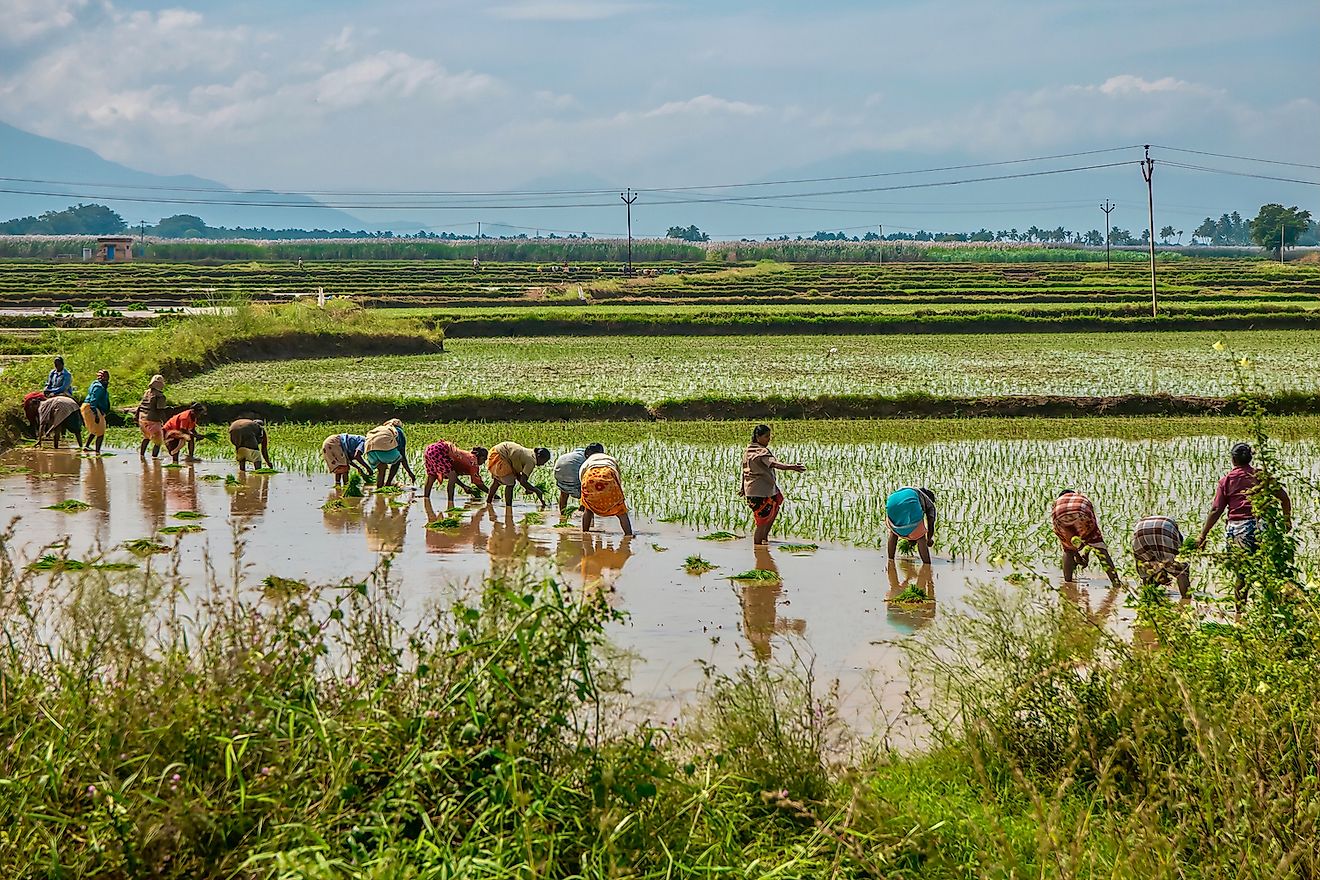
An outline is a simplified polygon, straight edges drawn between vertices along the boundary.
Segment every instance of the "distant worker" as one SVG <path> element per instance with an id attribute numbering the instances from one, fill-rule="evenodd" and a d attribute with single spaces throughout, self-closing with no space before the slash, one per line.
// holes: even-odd
<path id="1" fill-rule="evenodd" d="M 163 426 L 166 451 L 171 455 L 174 464 L 178 464 L 184 444 L 187 444 L 187 460 L 191 462 L 197 460 L 195 456 L 195 445 L 200 436 L 197 430 L 199 424 L 206 414 L 206 409 L 203 404 L 194 402 L 186 409 L 168 419 Z"/>
<path id="2" fill-rule="evenodd" d="M 1117 571 L 1102 533 L 1091 501 L 1082 494 L 1071 489 L 1064 489 L 1053 504 L 1051 510 L 1052 527 L 1061 544 L 1063 551 L 1062 568 L 1063 578 L 1066 583 L 1073 583 L 1076 569 L 1086 567 L 1091 552 L 1095 552 L 1115 589 L 1121 587 Z"/>
<path id="3" fill-rule="evenodd" d="M 785 464 L 778 461 L 769 448 L 773 432 L 768 425 L 762 424 L 754 428 L 750 444 L 744 452 L 739 493 L 745 500 L 752 512 L 755 524 L 753 545 L 768 545 L 769 533 L 780 511 L 784 498 L 778 486 L 775 471 L 780 470 L 801 473 L 807 469 L 802 464 Z"/>
<path id="4" fill-rule="evenodd" d="M 1197 542 L 1198 548 L 1204 548 L 1209 534 L 1223 515 L 1227 513 L 1227 540 L 1230 553 L 1254 553 L 1259 547 L 1260 524 L 1252 499 L 1259 482 L 1259 471 L 1251 465 L 1255 452 L 1248 443 L 1238 443 L 1232 447 L 1230 454 L 1233 468 L 1218 481 L 1213 501 Z M 1281 485 L 1276 487 L 1276 499 L 1280 505 L 1285 530 L 1292 530 L 1291 499 Z M 1247 599 L 1245 577 L 1239 573 L 1237 587 L 1237 600 L 1239 605 Z"/>
<path id="5" fill-rule="evenodd" d="M 162 375 L 158 374 L 153 376 L 137 407 L 136 414 L 137 424 L 142 435 L 139 451 L 140 457 L 145 457 L 147 446 L 152 445 L 152 457 L 159 457 L 161 448 L 164 444 L 164 424 L 172 414 L 164 395 L 165 381 Z"/>
<path id="6" fill-rule="evenodd" d="M 43 394 L 46 398 L 57 396 L 67 396 L 72 397 L 73 385 L 71 373 L 66 369 L 63 357 L 54 357 L 53 368 L 49 374 L 47 382 L 43 390 Z"/>
<path id="7" fill-rule="evenodd" d="M 454 508 L 456 488 L 461 487 L 465 492 L 478 497 L 488 489 L 480 474 L 480 467 L 488 461 L 488 449 L 477 445 L 467 452 L 449 441 L 439 440 L 427 446 L 424 451 L 423 462 L 426 478 L 422 496 L 428 499 L 436 481 L 446 480 L 448 507 Z M 467 477 L 471 482 L 470 486 L 459 477 Z"/>
<path id="8" fill-rule="evenodd" d="M 514 485 L 520 485 L 528 493 L 536 496 L 542 508 L 546 506 L 545 493 L 541 488 L 528 482 L 530 477 L 537 467 L 549 463 L 551 456 L 550 450 L 542 447 L 529 449 L 511 441 L 504 441 L 490 448 L 486 464 L 492 479 L 487 496 L 487 503 L 491 503 L 502 485 L 504 489 L 506 507 L 513 505 Z"/>
<path id="9" fill-rule="evenodd" d="M 930 546 L 934 539 L 937 515 L 934 492 L 926 487 L 915 488 L 905 487 L 890 494 L 886 500 L 886 522 L 889 532 L 887 550 L 889 560 L 894 560 L 899 540 L 904 539 L 915 543 L 921 562 L 931 564 Z"/>
<path id="10" fill-rule="evenodd" d="M 366 436 L 344 433 L 331 435 L 323 441 L 322 455 L 327 468 L 335 477 L 335 486 L 347 485 L 351 469 L 355 470 L 369 483 L 372 479 L 372 473 L 364 458 L 365 452 Z"/>
<path id="11" fill-rule="evenodd" d="M 580 468 L 580 495 L 583 509 L 582 530 L 584 535 L 590 531 L 596 516 L 607 517 L 617 517 L 625 537 L 633 535 L 628 509 L 622 487 L 620 471 L 616 459 L 598 450 L 587 457 Z M 592 444 L 588 449 L 599 448 L 601 444 Z"/>
<path id="12" fill-rule="evenodd" d="M 57 395 L 46 399 L 41 403 L 38 422 L 37 447 L 41 445 L 42 441 L 48 438 L 52 440 L 53 448 L 60 449 L 60 439 L 65 431 L 73 433 L 77 439 L 78 448 L 82 445 L 81 428 L 81 418 L 78 404 L 71 396 Z"/>
<path id="13" fill-rule="evenodd" d="M 1133 537 L 1133 552 L 1138 574 L 1143 584 L 1165 587 L 1172 580 L 1176 581 L 1181 598 L 1188 598 L 1190 594 L 1190 580 L 1188 564 L 1178 558 L 1183 549 L 1184 537 L 1176 521 L 1169 517 L 1161 515 L 1152 515 L 1144 518 L 1137 523 Z"/>
<path id="14" fill-rule="evenodd" d="M 558 457 L 554 466 L 554 475 L 559 494 L 558 506 L 561 520 L 567 515 L 569 499 L 580 499 L 582 487 L 580 477 L 581 469 L 585 461 L 592 455 L 604 453 L 604 446 L 599 443 L 593 443 L 583 447 L 575 448 Z"/>
<path id="15" fill-rule="evenodd" d="M 246 474 L 246 465 L 250 463 L 256 466 L 261 466 L 263 462 L 266 468 L 273 468 L 268 449 L 268 436 L 264 421 L 253 419 L 239 419 L 232 422 L 229 427 L 229 438 L 235 449 L 235 457 L 239 467 L 240 474 Z"/>
<path id="16" fill-rule="evenodd" d="M 411 483 L 416 483 L 416 477 L 407 460 L 406 445 L 406 437 L 401 420 L 394 418 L 367 432 L 365 446 L 365 458 L 367 465 L 375 470 L 377 488 L 392 486 L 400 468 L 406 472 Z"/>
<path id="17" fill-rule="evenodd" d="M 81 407 L 82 420 L 87 430 L 87 437 L 83 449 L 90 450 L 95 439 L 95 452 L 98 456 L 101 452 L 111 406 L 108 389 L 110 378 L 109 371 L 101 369 L 89 387 Z"/>

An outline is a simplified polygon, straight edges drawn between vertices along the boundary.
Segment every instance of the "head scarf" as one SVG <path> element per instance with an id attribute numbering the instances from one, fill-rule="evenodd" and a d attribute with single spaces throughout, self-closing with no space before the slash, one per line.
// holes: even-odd
<path id="1" fill-rule="evenodd" d="M 98 371 L 97 375 L 97 379 L 103 382 L 109 379 L 110 375 L 108 370 L 103 369 Z"/>
<path id="2" fill-rule="evenodd" d="M 392 418 L 383 424 L 390 426 L 398 428 L 402 428 L 402 423 L 400 419 L 396 418 Z"/>
<path id="3" fill-rule="evenodd" d="M 149 388 L 159 391 L 163 391 L 165 386 L 165 380 L 163 376 L 159 374 L 155 374 L 151 379 L 149 383 Z"/>

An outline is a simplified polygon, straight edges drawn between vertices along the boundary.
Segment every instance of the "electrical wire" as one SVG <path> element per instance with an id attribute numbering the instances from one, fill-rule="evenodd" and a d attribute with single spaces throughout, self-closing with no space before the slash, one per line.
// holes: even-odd
<path id="1" fill-rule="evenodd" d="M 1174 162 L 1166 160 L 1162 164 L 1166 166 L 1202 172 L 1274 181 L 1316 186 L 1320 186 L 1320 181 L 1315 181 L 1282 177 L 1196 165 Z"/>
<path id="2" fill-rule="evenodd" d="M 1178 152 L 1221 158 L 1275 165 L 1315 169 L 1320 170 L 1320 165 L 1285 161 L 1235 155 L 1161 145 L 1151 145 L 1155 148 Z"/>

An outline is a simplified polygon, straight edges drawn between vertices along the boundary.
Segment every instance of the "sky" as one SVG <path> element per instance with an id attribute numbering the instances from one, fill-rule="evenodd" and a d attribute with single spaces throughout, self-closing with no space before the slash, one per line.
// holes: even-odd
<path id="1" fill-rule="evenodd" d="M 634 2 L 630 0 L 488 0 L 484 3 L 402 0 L 386 4 L 304 0 L 168 3 L 121 0 L 0 0 L 0 120 L 30 131 L 92 148 L 108 159 L 153 172 L 198 174 L 234 187 L 288 191 L 545 189 L 564 186 L 663 187 L 778 179 L 801 172 L 854 174 L 1026 157 L 1147 142 L 1320 165 L 1320 2 L 1277 0 L 1267 10 L 1242 2 L 900 2 Z M 1040 203 L 1047 194 L 1039 188 L 995 191 L 1001 202 Z M 803 222 L 787 212 L 763 211 L 764 232 Z M 976 205 L 977 193 L 964 189 L 941 200 Z M 719 211 L 706 207 L 702 216 L 719 224 Z"/>

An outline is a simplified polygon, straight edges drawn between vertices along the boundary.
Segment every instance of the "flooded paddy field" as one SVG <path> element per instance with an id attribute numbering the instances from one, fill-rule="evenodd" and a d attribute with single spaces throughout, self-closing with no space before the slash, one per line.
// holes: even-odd
<path id="1" fill-rule="evenodd" d="M 210 461 L 174 468 L 121 449 L 98 459 L 66 450 L 20 450 L 7 453 L 0 485 L 0 511 L 12 530 L 6 546 L 16 566 L 29 566 L 48 554 L 90 563 L 117 563 L 158 571 L 175 566 L 189 583 L 237 584 L 256 591 L 268 575 L 318 584 L 370 581 L 388 557 L 388 578 L 407 617 L 416 618 L 432 603 L 448 603 L 489 574 L 522 569 L 559 577 L 578 595 L 600 595 L 628 616 L 609 632 L 630 668 L 629 686 L 641 710 L 667 720 L 694 697 L 704 678 L 703 663 L 728 671 L 747 661 L 810 662 L 818 681 L 838 680 L 842 702 L 867 726 L 897 715 L 903 701 L 904 673 L 898 643 L 963 605 L 973 583 L 1005 584 L 1007 570 L 940 556 L 926 569 L 905 558 L 890 567 L 877 549 L 824 543 L 814 550 L 780 541 L 767 548 L 753 548 L 749 540 L 703 541 L 703 531 L 638 516 L 636 537 L 622 537 L 611 519 L 602 531 L 584 537 L 577 528 L 554 528 L 555 513 L 520 499 L 512 509 L 469 502 L 456 529 L 427 528 L 444 514 L 442 497 L 427 501 L 412 493 L 347 500 L 344 512 L 320 509 L 336 495 L 325 479 L 292 472 L 236 478 L 233 463 Z M 1102 578 L 1083 582 L 1071 596 L 1125 627 L 1133 614 Z M 916 606 L 892 606 L 888 601 L 914 583 L 934 599 Z M 174 552 L 137 557 L 125 545 L 144 539 L 174 548 Z M 729 578 L 752 569 L 778 573 L 779 583 L 744 583 Z M 700 577 L 683 570 L 688 556 L 700 556 L 716 567 Z M 51 508 L 71 499 L 89 506 L 75 513 Z"/>

